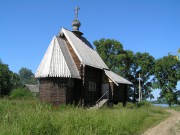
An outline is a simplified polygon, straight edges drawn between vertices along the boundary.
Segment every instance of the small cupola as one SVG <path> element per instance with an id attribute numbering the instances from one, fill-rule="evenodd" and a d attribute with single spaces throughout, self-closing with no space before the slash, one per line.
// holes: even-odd
<path id="1" fill-rule="evenodd" d="M 80 21 L 78 19 L 78 10 L 81 8 L 77 7 L 76 7 L 74 11 L 75 11 L 75 18 L 72 23 L 72 32 L 78 36 L 84 35 L 83 34 L 83 33 L 79 31 L 79 28 L 81 25 Z"/>

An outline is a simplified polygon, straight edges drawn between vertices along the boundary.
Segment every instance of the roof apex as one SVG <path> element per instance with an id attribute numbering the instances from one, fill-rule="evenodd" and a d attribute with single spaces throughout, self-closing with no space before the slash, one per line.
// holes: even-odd
<path id="1" fill-rule="evenodd" d="M 69 52 L 67 46 L 65 42 L 62 38 L 57 38 L 59 37 L 54 36 L 43 58 L 36 72 L 35 77 L 37 78 L 54 77 L 59 77 L 72 78 L 76 78 L 80 79 L 80 76 L 76 66 L 75 65 Z"/>

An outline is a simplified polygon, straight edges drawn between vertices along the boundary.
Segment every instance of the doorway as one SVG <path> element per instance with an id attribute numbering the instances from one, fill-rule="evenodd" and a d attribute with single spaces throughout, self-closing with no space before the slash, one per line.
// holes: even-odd
<path id="1" fill-rule="evenodd" d="M 101 90 L 101 96 L 103 96 L 102 99 L 109 99 L 109 83 L 102 83 L 102 87 L 101 88 L 103 89 Z M 108 91 L 108 92 L 107 92 Z M 106 94 L 105 94 L 106 93 Z M 104 94 L 105 94 L 105 95 Z M 104 95 L 104 96 L 103 95 Z"/>

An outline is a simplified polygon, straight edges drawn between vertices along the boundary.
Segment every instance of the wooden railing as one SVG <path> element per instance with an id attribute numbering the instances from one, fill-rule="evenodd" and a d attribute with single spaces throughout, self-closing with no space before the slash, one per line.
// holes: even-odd
<path id="1" fill-rule="evenodd" d="M 109 91 L 105 92 L 96 102 L 96 104 L 99 103 L 99 102 Z"/>

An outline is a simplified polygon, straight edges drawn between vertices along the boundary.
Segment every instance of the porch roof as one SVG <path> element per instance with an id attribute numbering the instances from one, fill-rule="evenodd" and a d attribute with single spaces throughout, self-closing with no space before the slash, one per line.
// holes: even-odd
<path id="1" fill-rule="evenodd" d="M 132 85 L 132 83 L 124 78 L 113 72 L 108 70 L 104 70 L 106 75 L 110 78 L 108 79 L 111 79 L 118 87 L 120 83 L 123 84 L 127 84 Z"/>

